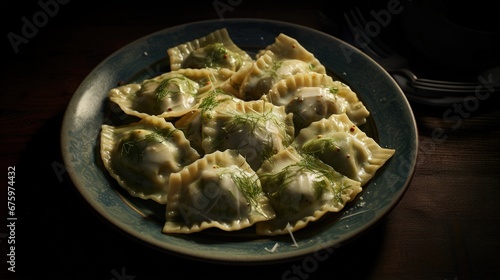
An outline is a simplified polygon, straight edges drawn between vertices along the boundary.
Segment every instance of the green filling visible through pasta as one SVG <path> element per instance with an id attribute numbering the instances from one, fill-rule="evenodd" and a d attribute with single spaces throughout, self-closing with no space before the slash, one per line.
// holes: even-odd
<path id="1" fill-rule="evenodd" d="M 239 69 L 242 65 L 242 60 L 239 54 L 228 49 L 221 43 L 214 43 L 198 49 L 192 51 L 188 57 L 183 64 L 183 68 L 197 68 L 199 69 L 208 67 L 217 69 L 218 68 L 227 68 L 235 71 Z"/>

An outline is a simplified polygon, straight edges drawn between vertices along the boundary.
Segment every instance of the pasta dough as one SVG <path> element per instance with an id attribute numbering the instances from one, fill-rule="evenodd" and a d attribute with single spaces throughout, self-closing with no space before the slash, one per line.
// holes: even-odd
<path id="1" fill-rule="evenodd" d="M 246 64 L 253 60 L 246 52 L 241 49 L 232 41 L 226 28 L 222 28 L 195 40 L 172 47 L 167 50 L 170 62 L 170 68 L 174 71 L 183 68 L 215 68 L 213 69 L 225 68 L 233 71 L 237 71 Z"/>
<path id="2" fill-rule="evenodd" d="M 301 155 L 294 147 L 290 147 L 269 158 L 257 172 L 262 183 L 262 188 L 270 200 L 273 208 L 276 213 L 276 218 L 265 222 L 258 223 L 256 231 L 260 235 L 275 235 L 288 233 L 288 230 L 295 231 L 305 227 L 308 223 L 318 219 L 328 212 L 338 212 L 361 191 L 360 183 L 345 176 L 336 171 L 316 158 L 309 155 Z"/>
<path id="3" fill-rule="evenodd" d="M 329 75 L 308 72 L 292 75 L 276 83 L 267 94 L 261 98 L 276 105 L 285 107 L 287 113 L 293 113 L 294 125 L 297 133 L 303 128 L 309 126 L 312 122 L 327 118 L 332 114 L 346 114 L 355 124 L 360 125 L 365 123 L 368 116 L 369 112 L 357 96 L 347 85 L 339 81 L 334 81 Z"/>
<path id="4" fill-rule="evenodd" d="M 192 148 L 182 132 L 178 130 L 170 123 L 161 118 L 153 117 L 147 117 L 137 122 L 117 127 L 106 125 L 102 125 L 100 154 L 105 167 L 113 178 L 133 196 L 145 199 L 150 199 L 165 205 L 167 198 L 169 177 L 171 173 L 180 171 L 185 165 L 189 164 L 201 156 Z"/>
<path id="5" fill-rule="evenodd" d="M 394 149 L 380 147 L 376 141 L 359 128 L 371 116 L 368 109 L 348 85 L 328 75 L 325 68 L 316 57 L 293 38 L 285 34 L 278 34 L 273 43 L 261 49 L 252 57 L 232 41 L 226 29 L 222 28 L 199 38 L 167 49 L 171 70 L 138 83 L 127 84 L 111 89 L 108 93 L 109 100 L 119 105 L 123 112 L 139 120 L 118 126 L 102 125 L 100 153 L 105 167 L 110 175 L 133 196 L 154 201 L 165 206 L 165 222 L 161 231 L 166 234 L 180 233 L 191 234 L 210 228 L 233 231 L 254 227 L 256 235 L 274 236 L 297 231 L 330 212 L 339 212 L 358 195 L 375 174 L 395 153 Z"/>
<path id="6" fill-rule="evenodd" d="M 258 169 L 263 161 L 283 149 L 291 143 L 294 133 L 293 123 L 291 114 L 286 114 L 284 108 L 276 106 L 268 102 L 260 101 L 237 102 L 227 103 L 213 111 L 213 115 L 206 117 L 202 120 L 202 131 L 203 135 L 202 146 L 205 153 L 210 153 L 217 150 L 234 149 L 244 156 L 246 160 L 254 170 Z"/>
<path id="7" fill-rule="evenodd" d="M 374 175 L 377 170 L 395 153 L 394 149 L 383 148 L 378 145 L 374 139 L 368 136 L 348 118 L 346 114 L 332 115 L 327 119 L 323 119 L 313 123 L 308 127 L 303 129 L 295 139 L 292 145 L 302 152 L 315 156 L 331 166 L 337 171 L 355 180 L 360 181 L 362 186 L 366 184 Z"/>
<path id="8" fill-rule="evenodd" d="M 226 80 L 234 73 L 228 70 L 200 69 L 180 69 L 180 70 L 168 72 L 156 77 L 146 80 L 139 84 L 135 83 L 124 85 L 110 90 L 108 94 L 109 99 L 118 104 L 125 113 L 141 118 L 149 116 L 155 116 L 165 118 L 171 118 L 183 116 L 198 105 L 204 93 Z"/>
<path id="9" fill-rule="evenodd" d="M 227 231 L 239 230 L 250 226 L 258 222 L 273 219 L 275 214 L 262 190 L 259 179 L 256 174 L 246 162 L 243 156 L 232 150 L 226 150 L 222 152 L 218 151 L 206 155 L 177 173 L 171 174 L 169 183 L 170 187 L 166 210 L 166 222 L 163 228 L 164 233 L 191 233 L 214 227 Z"/>
<path id="10" fill-rule="evenodd" d="M 255 62 L 251 65 L 240 68 L 230 80 L 230 82 L 223 85 L 224 90 L 231 93 L 237 97 L 244 100 L 254 100 L 259 99 L 268 92 L 275 83 L 293 74 L 314 72 L 315 73 L 326 74 L 326 69 L 312 53 L 307 50 L 294 39 L 282 33 L 276 37 L 275 42 L 259 52 L 256 56 Z"/>

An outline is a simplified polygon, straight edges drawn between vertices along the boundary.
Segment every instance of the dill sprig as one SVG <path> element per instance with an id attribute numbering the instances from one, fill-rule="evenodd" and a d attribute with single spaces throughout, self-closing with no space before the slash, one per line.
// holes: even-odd
<path id="1" fill-rule="evenodd" d="M 273 192 L 278 195 L 284 191 L 290 186 L 291 182 L 295 180 L 295 176 L 300 173 L 304 172 L 312 174 L 314 177 L 314 187 L 317 198 L 326 190 L 331 187 L 332 183 L 336 181 L 336 179 L 340 178 L 334 170 L 320 161 L 312 155 L 303 154 L 301 160 L 287 166 L 275 174 L 263 174 L 260 178 L 264 181 L 266 185 L 271 186 L 277 191 Z"/>
<path id="2" fill-rule="evenodd" d="M 181 93 L 187 93 L 193 95 L 197 95 L 197 90 L 196 83 L 192 80 L 184 76 L 173 76 L 175 77 L 170 77 L 160 81 L 155 91 L 155 95 L 156 101 L 162 101 L 165 97 L 170 96 Z M 172 91 L 170 85 L 174 82 L 178 87 Z"/>
<path id="3" fill-rule="evenodd" d="M 332 138 L 317 138 L 308 141 L 303 145 L 301 149 L 303 153 L 315 155 L 322 154 L 326 151 L 331 150 L 339 150 L 340 148 L 338 144 L 338 141 Z"/>
<path id="4" fill-rule="evenodd" d="M 209 80 L 211 88 L 206 94 L 203 94 L 204 97 L 202 97 L 198 107 L 201 111 L 202 115 L 205 115 L 206 112 L 212 110 L 222 103 L 226 101 L 231 100 L 231 96 L 227 95 L 225 91 L 215 86 L 217 80 L 212 72 L 207 78 Z"/>
<path id="5" fill-rule="evenodd" d="M 141 162 L 144 155 L 146 148 L 152 144 L 161 143 L 168 140 L 176 129 L 155 129 L 155 130 L 144 136 L 144 138 L 134 138 L 134 136 L 129 137 L 128 139 L 122 142 L 120 153 L 121 156 L 128 158 L 135 162 Z"/>
<path id="6" fill-rule="evenodd" d="M 344 199 L 342 197 L 346 190 L 352 187 L 352 185 L 346 184 L 346 183 L 343 177 L 339 180 L 340 182 L 338 186 L 337 185 L 334 192 L 334 196 L 333 200 L 339 204 L 342 205 L 346 204 L 345 203 Z"/>
<path id="7" fill-rule="evenodd" d="M 242 64 L 242 59 L 239 54 L 230 50 L 222 43 L 213 43 L 194 51 L 188 58 L 189 63 L 185 67 L 202 68 L 211 68 L 218 69 L 224 67 L 234 69 L 238 69 Z"/>
<path id="8" fill-rule="evenodd" d="M 142 155 L 141 157 L 141 152 L 137 144 L 138 139 L 130 139 L 123 142 L 121 147 L 120 154 L 123 157 L 130 159 L 135 162 L 137 162 L 141 161 Z"/>
<path id="9" fill-rule="evenodd" d="M 231 177 L 234 183 L 235 183 L 252 206 L 257 207 L 258 205 L 258 198 L 261 194 L 262 190 L 259 183 L 259 178 L 256 176 L 251 176 L 242 170 L 238 172 L 232 172 Z"/>
<path id="10" fill-rule="evenodd" d="M 284 60 L 279 60 L 277 61 L 273 61 L 272 65 L 267 69 L 264 70 L 264 74 L 265 72 L 267 76 L 269 76 L 274 79 L 278 79 L 279 78 L 277 73 L 280 68 L 282 67 L 283 61 Z"/>
<path id="11" fill-rule="evenodd" d="M 261 159 L 268 159 L 277 152 L 275 148 L 275 141 L 277 140 L 274 133 L 269 133 L 270 126 L 274 126 L 278 130 L 278 134 L 282 137 L 282 142 L 287 143 L 291 142 L 291 137 L 286 130 L 286 124 L 281 117 L 273 112 L 273 107 L 268 110 L 264 110 L 261 112 L 254 111 L 249 113 L 232 113 L 213 142 L 214 149 L 220 150 L 225 148 L 242 149 L 249 148 L 248 145 L 252 145 L 253 140 L 258 140 L 262 152 Z M 239 133 L 241 132 L 246 133 L 247 140 L 240 143 L 238 147 L 223 147 L 228 136 Z"/>
<path id="12" fill-rule="evenodd" d="M 339 88 L 335 86 L 332 86 L 328 87 L 329 92 L 332 94 L 337 94 L 339 90 Z"/>
<path id="13" fill-rule="evenodd" d="M 216 43 L 208 47 L 209 51 L 206 56 L 205 61 L 205 66 L 211 68 L 217 68 L 217 67 L 221 60 L 227 53 L 228 51 L 222 43 Z"/>
<path id="14" fill-rule="evenodd" d="M 274 115 L 272 108 L 268 110 L 263 109 L 262 113 L 251 113 L 235 114 L 230 120 L 226 122 L 225 126 L 225 130 L 228 132 L 236 131 L 244 127 L 251 128 L 248 132 L 249 135 L 255 134 L 255 131 L 265 131 L 267 126 L 268 122 L 270 122 L 276 126 L 282 135 L 287 135 L 286 130 L 285 122 L 275 114 Z"/>
<path id="15" fill-rule="evenodd" d="M 149 134 L 145 136 L 145 140 L 149 142 L 150 143 L 161 143 L 165 141 L 170 138 L 174 131 L 175 133 L 176 129 L 164 129 L 162 130 L 156 129 Z"/>
<path id="16" fill-rule="evenodd" d="M 225 94 L 223 90 L 218 88 L 214 88 L 216 89 L 211 90 L 209 94 L 204 98 L 201 101 L 198 107 L 201 111 L 202 114 L 215 108 L 220 104 L 231 99 L 229 96 L 225 97 L 226 98 L 220 97 L 220 96 Z"/>
<path id="17" fill-rule="evenodd" d="M 334 180 L 336 176 L 334 176 L 334 170 L 327 165 L 323 163 L 318 159 L 315 157 L 311 155 L 303 154 L 303 160 L 297 163 L 297 166 L 304 170 L 306 170 L 312 172 L 316 175 L 317 178 L 322 177 L 324 177 L 331 181 L 333 181 Z"/>
<path id="18" fill-rule="evenodd" d="M 318 179 L 314 185 L 315 190 L 318 197 L 327 189 L 330 189 L 334 196 L 333 200 L 340 205 L 344 205 L 345 201 L 343 200 L 342 196 L 345 192 L 345 190 L 352 187 L 352 185 L 347 183 L 347 181 L 343 175 L 336 171 L 328 165 L 324 163 L 313 155 L 305 154 L 301 154 L 305 159 L 296 164 L 305 170 L 312 172 L 315 174 L 316 179 Z"/>

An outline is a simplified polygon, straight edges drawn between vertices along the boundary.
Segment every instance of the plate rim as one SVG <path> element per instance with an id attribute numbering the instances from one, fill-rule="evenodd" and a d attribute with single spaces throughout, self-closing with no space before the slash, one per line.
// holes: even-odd
<path id="1" fill-rule="evenodd" d="M 77 175 L 69 158 L 67 149 L 64 145 L 69 142 L 68 127 L 72 122 L 71 115 L 71 111 L 78 103 L 85 93 L 85 91 L 82 87 L 92 78 L 92 73 L 107 63 L 114 57 L 125 49 L 130 47 L 153 36 L 165 33 L 171 30 L 178 29 L 195 24 L 208 24 L 222 21 L 218 20 L 203 20 L 178 25 L 162 29 L 146 35 L 134 40 L 114 51 L 93 68 L 83 80 L 73 94 L 64 113 L 60 136 L 62 153 L 64 164 L 74 186 L 90 208 L 116 229 L 138 241 L 160 251 L 191 259 L 218 263 L 249 264 L 261 264 L 280 261 L 286 261 L 299 258 L 316 251 L 311 249 L 298 254 L 293 252 L 279 255 L 270 254 L 266 257 L 243 259 L 232 259 L 228 257 L 209 256 L 187 250 L 173 250 L 164 246 L 158 240 L 146 240 L 133 230 L 124 226 L 107 213 L 101 205 L 91 198 L 89 194 L 82 189 L 81 180 Z M 345 44 L 365 60 L 369 61 L 372 65 L 377 67 L 384 75 L 398 90 L 398 96 L 406 107 L 406 111 L 410 118 L 411 126 L 414 130 L 415 137 L 413 144 L 415 148 L 415 156 L 409 161 L 410 168 L 408 176 L 402 184 L 402 191 L 394 198 L 392 203 L 375 219 L 366 224 L 362 230 L 352 233 L 340 242 L 330 244 L 326 247 L 340 246 L 350 242 L 371 228 L 382 220 L 395 208 L 409 188 L 415 172 L 418 153 L 418 130 L 415 118 L 408 100 L 399 86 L 389 73 L 370 57 L 352 45 L 336 37 L 316 29 L 298 24 L 283 21 L 255 18 L 235 18 L 231 19 L 223 19 L 227 23 L 262 23 L 282 25 L 317 33 L 341 44 Z"/>

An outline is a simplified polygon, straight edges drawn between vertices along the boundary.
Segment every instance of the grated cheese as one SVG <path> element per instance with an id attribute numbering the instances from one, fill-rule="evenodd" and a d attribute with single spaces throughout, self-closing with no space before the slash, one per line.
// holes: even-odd
<path id="1" fill-rule="evenodd" d="M 275 253 L 273 252 L 277 251 L 277 247 L 280 245 L 278 243 L 274 243 L 276 244 L 271 248 L 273 249 L 269 249 L 266 247 L 264 248 L 265 250 L 271 253 Z"/>
<path id="2" fill-rule="evenodd" d="M 288 223 L 286 227 L 294 243 L 292 246 L 299 247 L 296 241 L 292 232 L 290 223 Z"/>

